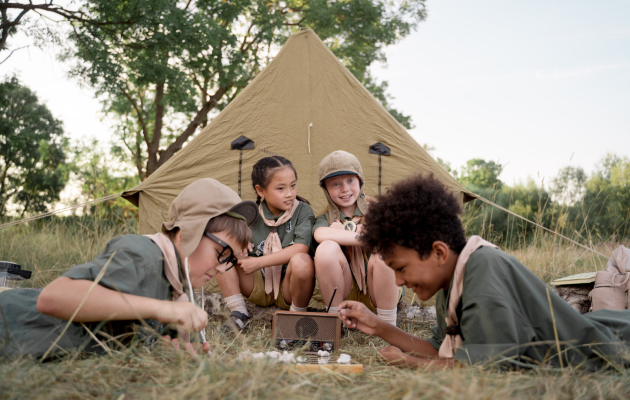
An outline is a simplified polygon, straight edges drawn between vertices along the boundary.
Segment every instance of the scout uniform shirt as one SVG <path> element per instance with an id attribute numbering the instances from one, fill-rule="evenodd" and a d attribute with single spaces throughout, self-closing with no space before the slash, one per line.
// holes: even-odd
<path id="1" fill-rule="evenodd" d="M 291 219 L 282 225 L 278 226 L 277 232 L 281 242 L 283 249 L 293 244 L 301 243 L 311 248 L 311 230 L 314 218 L 314 214 L 310 206 L 304 202 L 300 201 Z M 253 248 L 249 255 L 255 257 L 263 256 L 263 251 L 265 242 L 270 232 L 269 226 L 265 224 L 262 218 L 258 218 L 257 222 L 251 227 Z M 265 200 L 262 200 L 262 210 L 266 219 L 276 221 L 283 215 L 285 211 L 281 212 L 278 217 L 274 217 L 268 208 Z M 282 278 L 283 280 L 287 267 L 287 263 L 282 268 Z M 260 271 L 264 273 L 264 269 Z"/>
<path id="2" fill-rule="evenodd" d="M 313 236 L 316 229 L 322 227 L 330 227 L 328 216 L 328 212 L 324 212 L 323 214 L 316 218 L 315 222 L 313 226 L 312 232 Z M 356 207 L 353 216 L 351 217 L 346 216 L 341 210 L 339 210 L 340 214 L 340 221 L 342 224 L 346 221 L 352 220 L 352 218 L 359 216 L 359 217 L 363 216 L 363 215 L 358 207 Z M 365 262 L 366 272 L 367 270 L 367 261 L 371 255 L 364 253 L 364 260 L 367 256 L 367 260 Z M 319 243 L 313 239 L 313 250 L 317 250 L 316 249 Z"/>
<path id="3" fill-rule="evenodd" d="M 164 273 L 163 255 L 158 246 L 147 237 L 136 235 L 124 235 L 113 239 L 108 243 L 103 252 L 90 262 L 74 266 L 63 275 L 70 278 L 94 281 L 105 264 L 109 261 L 106 272 L 98 284 L 114 291 L 161 300 L 168 300 L 170 295 L 170 285 Z M 0 293 L 0 355 L 12 356 L 22 354 L 28 354 L 40 357 L 44 355 L 66 326 L 67 321 L 40 313 L 36 306 L 40 291 L 25 289 L 11 289 Z M 56 345 L 65 351 L 83 350 L 100 353 L 104 351 L 90 336 L 80 323 L 73 322 Z M 113 321 L 105 323 L 101 322 L 83 323 L 98 337 L 97 331 L 102 329 L 112 335 L 117 335 L 130 331 L 134 321 Z M 163 325 L 156 321 L 144 320 L 151 328 L 157 329 Z M 61 354 L 65 352 L 55 347 L 49 354 Z"/>
<path id="4" fill-rule="evenodd" d="M 503 367 L 513 360 L 527 363 L 531 359 L 541 362 L 546 359 L 554 366 L 560 366 L 557 355 L 553 323 L 547 292 L 549 290 L 558 337 L 562 349 L 571 348 L 562 354 L 564 365 L 571 364 L 575 366 L 584 362 L 583 367 L 593 370 L 607 364 L 596 353 L 616 360 L 620 351 L 630 349 L 630 310 L 619 311 L 603 310 L 581 315 L 557 295 L 516 259 L 494 248 L 482 247 L 471 254 L 466 267 L 463 284 L 462 299 L 456 310 L 464 343 L 456 352 L 454 358 L 466 364 L 498 360 Z M 436 301 L 437 326 L 432 328 L 433 337 L 428 340 L 438 350 L 445 336 L 447 310 L 450 290 L 448 294 L 442 288 L 437 292 Z M 599 345 L 587 346 L 594 343 Z"/>

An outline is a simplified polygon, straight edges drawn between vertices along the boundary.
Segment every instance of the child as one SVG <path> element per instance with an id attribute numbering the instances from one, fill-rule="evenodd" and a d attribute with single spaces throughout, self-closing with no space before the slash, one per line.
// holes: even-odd
<path id="1" fill-rule="evenodd" d="M 12 289 L 0 293 L 0 355 L 28 354 L 41 357 L 84 349 L 90 352 L 100 352 L 104 350 L 93 337 L 104 340 L 132 331 L 132 323 L 141 321 L 153 331 L 160 331 L 160 323 L 178 325 L 182 331 L 202 331 L 208 323 L 207 312 L 194 304 L 192 289 L 201 287 L 216 274 L 232 267 L 237 261 L 235 256 L 246 248 L 250 238 L 249 224 L 253 224 L 257 217 L 257 206 L 251 201 L 242 202 L 239 196 L 228 187 L 212 179 L 201 179 L 187 186 L 173 202 L 169 211 L 170 222 L 164 223 L 165 234 L 160 233 L 148 236 L 126 235 L 111 239 L 103 252 L 90 262 L 75 266 L 44 288 L 41 292 L 25 289 Z M 209 343 L 203 343 L 202 351 L 209 352 Z M 186 343 L 186 348 L 192 351 L 192 344 Z"/>
<path id="2" fill-rule="evenodd" d="M 317 279 L 325 304 L 330 306 L 329 313 L 337 313 L 337 306 L 345 299 L 360 301 L 384 320 L 396 326 L 396 307 L 403 290 L 397 286 L 394 274 L 379 257 L 371 257 L 362 250 L 356 234 L 361 232 L 363 217 L 367 211 L 367 199 L 364 193 L 364 179 L 361 165 L 355 156 L 344 151 L 335 151 L 324 158 L 319 165 L 319 179 L 328 203 L 327 210 L 317 218 L 313 227 L 313 237 L 318 244 L 315 254 L 315 266 Z M 331 301 L 335 287 L 338 288 L 333 300 Z"/>
<path id="3" fill-rule="evenodd" d="M 436 178 L 416 176 L 399 182 L 370 206 L 360 240 L 369 249 L 379 254 L 396 275 L 397 284 L 410 286 L 422 301 L 436 294 L 437 326 L 433 328 L 433 337 L 428 340 L 418 338 L 381 321 L 358 302 L 345 302 L 340 305 L 340 313 L 345 323 L 366 333 L 379 336 L 394 346 L 380 350 L 383 357 L 397 363 L 414 366 L 431 364 L 435 367 L 454 366 L 454 359 L 467 365 L 488 361 L 519 366 L 549 363 L 559 367 L 571 365 L 592 369 L 608 365 L 621 366 L 629 360 L 622 355 L 630 348 L 630 310 L 620 311 L 602 310 L 582 315 L 547 288 L 545 284 L 514 258 L 500 251 L 493 245 L 474 235 L 467 242 L 458 216 L 462 211 L 460 203 Z"/>
<path id="4" fill-rule="evenodd" d="M 250 248 L 249 257 L 240 258 L 237 268 L 216 277 L 231 313 L 229 318 L 221 329 L 225 332 L 242 330 L 250 316 L 246 307 L 245 300 L 261 306 L 277 305 L 280 309 L 305 312 L 314 288 L 314 265 L 309 253 L 311 241 L 311 231 L 314 215 L 308 203 L 297 195 L 297 173 L 289 160 L 279 156 L 261 158 L 254 166 L 252 173 L 252 184 L 257 194 L 260 218 L 252 228 L 253 248 Z"/>

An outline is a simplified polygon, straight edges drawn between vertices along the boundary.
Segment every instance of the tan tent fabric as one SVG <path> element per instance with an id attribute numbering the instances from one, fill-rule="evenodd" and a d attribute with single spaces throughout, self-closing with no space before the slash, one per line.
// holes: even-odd
<path id="1" fill-rule="evenodd" d="M 381 141 L 391 149 L 391 156 L 382 156 L 382 193 L 395 181 L 416 173 L 432 173 L 466 201 L 477 197 L 465 189 L 434 160 L 379 103 L 341 63 L 311 29 L 304 29 L 292 35 L 271 63 L 204 129 L 187 145 L 141 184 L 123 194 L 124 198 L 140 207 L 140 234 L 160 232 L 162 222 L 167 221 L 170 202 L 190 183 L 201 178 L 213 178 L 237 191 L 240 150 L 231 150 L 231 143 L 242 135 L 254 141 L 255 150 L 243 150 L 242 173 L 242 199 L 254 201 L 256 197 L 251 185 L 251 171 L 255 162 L 266 155 L 256 149 L 266 149 L 291 160 L 298 173 L 298 193 L 310 201 L 316 214 L 322 212 L 326 203 L 318 183 L 318 165 L 325 156 L 336 150 L 344 150 L 355 155 L 361 163 L 366 179 L 366 195 L 371 196 L 377 195 L 379 155 L 369 153 L 369 146 Z"/>

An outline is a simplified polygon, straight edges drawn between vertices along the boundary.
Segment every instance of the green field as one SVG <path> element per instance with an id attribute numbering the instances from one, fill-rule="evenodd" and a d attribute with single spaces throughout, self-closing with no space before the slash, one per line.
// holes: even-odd
<path id="1" fill-rule="evenodd" d="M 342 343 L 344 350 L 365 366 L 364 374 L 343 375 L 332 372 L 301 374 L 281 365 L 237 361 L 236 357 L 241 350 L 262 351 L 267 348 L 270 338 L 270 324 L 260 319 L 244 333 L 232 339 L 217 333 L 219 323 L 212 323 L 208 328 L 208 339 L 212 344 L 212 357 L 195 358 L 169 348 L 159 348 L 151 351 L 138 347 L 98 357 L 69 356 L 61 360 L 43 364 L 29 358 L 0 361 L 0 398 L 14 399 L 35 398 L 106 398 L 110 399 L 207 398 L 334 398 L 371 400 L 388 398 L 467 399 L 502 398 L 589 399 L 626 399 L 630 397 L 630 371 L 613 371 L 589 373 L 567 369 L 560 371 L 544 369 L 506 372 L 491 368 L 461 368 L 447 371 L 411 370 L 388 366 L 379 361 L 376 350 L 386 344 L 381 340 L 353 331 Z M 41 287 L 68 269 L 71 265 L 89 260 L 103 249 L 109 239 L 123 233 L 135 233 L 135 222 L 123 225 L 89 219 L 71 218 L 67 219 L 52 219 L 30 225 L 17 226 L 0 231 L 0 259 L 13 261 L 34 272 L 33 278 L 22 285 Z M 538 233 L 529 244 L 509 251 L 546 282 L 561 276 L 604 268 L 606 260 L 580 248 L 568 246 L 552 237 Z M 421 322 L 400 321 L 400 327 L 417 335 L 427 336 L 430 325 Z M 616 243 L 603 243 L 596 248 L 605 255 Z"/>

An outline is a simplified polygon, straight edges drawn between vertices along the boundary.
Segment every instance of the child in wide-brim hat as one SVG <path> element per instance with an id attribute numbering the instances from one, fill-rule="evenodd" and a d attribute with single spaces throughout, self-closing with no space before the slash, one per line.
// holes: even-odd
<path id="1" fill-rule="evenodd" d="M 148 327 L 151 334 L 165 332 L 167 325 L 176 325 L 180 336 L 187 336 L 188 332 L 203 332 L 208 322 L 208 314 L 195 303 L 192 291 L 232 266 L 237 262 L 236 256 L 247 248 L 250 236 L 249 226 L 257 220 L 257 207 L 252 201 L 243 202 L 233 190 L 213 179 L 200 179 L 187 186 L 173 202 L 169 211 L 171 221 L 164 224 L 164 232 L 146 236 L 126 235 L 113 238 L 95 259 L 84 264 L 74 266 L 39 292 L 25 289 L 13 289 L 0 293 L 0 310 L 3 316 L 0 326 L 0 355 L 11 356 L 23 354 L 45 357 L 81 350 L 98 353 L 105 351 L 93 337 L 98 337 L 101 330 L 113 337 L 135 331 L 134 325 Z M 203 344 L 203 352 L 209 352 L 209 344 Z M 193 349 L 188 342 L 186 348 Z"/>

